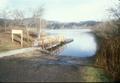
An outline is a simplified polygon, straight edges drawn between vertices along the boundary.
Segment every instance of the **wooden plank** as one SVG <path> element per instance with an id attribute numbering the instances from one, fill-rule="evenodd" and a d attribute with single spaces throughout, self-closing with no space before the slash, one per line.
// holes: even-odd
<path id="1" fill-rule="evenodd" d="M 69 43 L 73 41 L 73 39 L 67 39 L 62 42 L 59 42 L 55 44 L 45 48 L 45 49 L 49 49 L 59 46 L 60 44 L 64 44 Z"/>
<path id="2" fill-rule="evenodd" d="M 45 47 L 45 49 L 50 49 L 55 47 L 61 44 L 60 42 L 58 43 L 57 43 L 48 47 Z"/>

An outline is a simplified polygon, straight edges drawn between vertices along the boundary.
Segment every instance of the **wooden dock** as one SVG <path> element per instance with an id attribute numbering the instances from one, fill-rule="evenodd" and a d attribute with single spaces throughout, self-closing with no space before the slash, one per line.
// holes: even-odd
<path id="1" fill-rule="evenodd" d="M 63 36 L 44 36 L 46 37 L 41 37 L 39 41 L 39 44 L 37 44 L 41 47 L 43 48 L 41 49 L 49 49 L 59 46 L 59 45 L 68 43 L 73 41 L 73 39 L 65 39 L 65 37 Z"/>
<path id="2" fill-rule="evenodd" d="M 59 42 L 50 46 L 46 47 L 46 51 L 47 50 L 58 47 L 58 46 L 69 43 L 73 41 L 73 39 L 67 39 L 62 42 Z"/>

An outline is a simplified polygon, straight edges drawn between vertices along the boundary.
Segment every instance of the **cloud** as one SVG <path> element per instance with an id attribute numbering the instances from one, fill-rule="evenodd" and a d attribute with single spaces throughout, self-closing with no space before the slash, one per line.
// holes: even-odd
<path id="1" fill-rule="evenodd" d="M 54 3 L 52 2 L 50 3 L 50 0 L 49 3 L 50 5 L 49 5 L 47 13 L 46 18 L 49 19 L 57 20 L 62 21 L 73 21 L 88 20 L 93 20 L 91 19 L 98 20 L 102 20 L 107 18 L 106 15 L 107 17 L 106 12 L 107 14 L 107 9 L 112 8 L 110 7 L 114 6 L 115 3 L 117 3 L 117 0 L 92 0 L 92 2 L 90 2 L 86 0 L 84 2 L 80 0 L 72 0 L 72 1 L 68 3 L 67 0 L 59 0 L 61 1 L 57 0 L 55 0 L 57 1 L 53 0 L 56 5 L 51 4 Z M 72 3 L 77 3 L 75 4 Z"/>
<path id="2" fill-rule="evenodd" d="M 9 0 L 0 0 L 0 7 L 1 9 L 7 7 L 9 3 Z"/>
<path id="3" fill-rule="evenodd" d="M 0 0 L 0 9 L 3 9 L 9 6 L 9 8 L 11 8 L 27 10 L 27 8 L 35 8 L 43 4 L 44 4 L 45 12 L 44 18 L 50 20 L 67 21 L 65 22 L 69 21 L 73 21 L 88 20 L 92 20 L 90 19 L 97 20 L 101 20 L 105 18 L 106 17 L 105 12 L 107 12 L 106 9 L 110 8 L 112 6 L 116 3 L 118 3 L 118 0 L 89 0 L 91 1 L 85 0 Z"/>

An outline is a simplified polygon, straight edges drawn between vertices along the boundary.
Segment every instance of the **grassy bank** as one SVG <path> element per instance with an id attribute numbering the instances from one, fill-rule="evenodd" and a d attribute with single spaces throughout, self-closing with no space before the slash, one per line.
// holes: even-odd
<path id="1" fill-rule="evenodd" d="M 27 34 L 26 33 L 22 34 L 24 35 L 23 42 L 23 47 L 21 47 L 20 40 L 20 36 L 19 35 L 15 35 L 15 38 L 13 43 L 11 37 L 11 32 L 9 31 L 5 32 L 1 30 L 0 31 L 0 52 L 11 50 L 16 49 L 27 47 L 33 46 L 32 45 L 34 41 L 34 37 L 35 38 L 32 34 L 31 32 L 29 35 L 29 39 L 27 39 Z"/>

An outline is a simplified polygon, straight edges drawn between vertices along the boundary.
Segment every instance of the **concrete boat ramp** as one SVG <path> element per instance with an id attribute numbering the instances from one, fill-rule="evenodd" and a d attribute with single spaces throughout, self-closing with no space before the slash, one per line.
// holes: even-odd
<path id="1" fill-rule="evenodd" d="M 0 54 L 0 58 L 7 56 L 10 56 L 23 53 L 32 51 L 37 50 L 41 50 L 41 48 L 33 47 L 28 47 L 30 48 L 25 48 L 12 50 L 4 52 L 1 52 Z"/>

